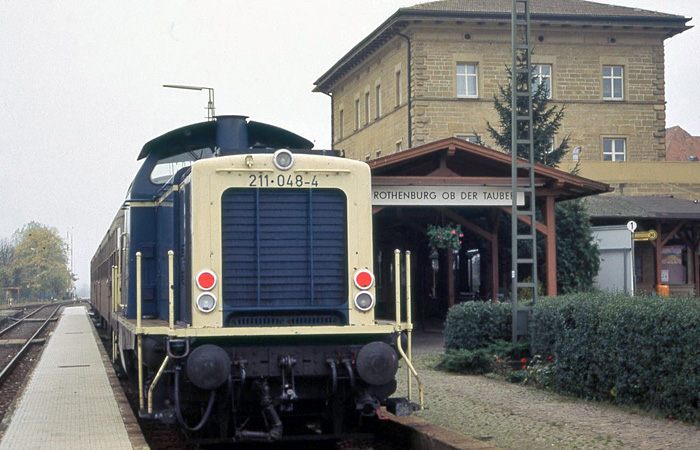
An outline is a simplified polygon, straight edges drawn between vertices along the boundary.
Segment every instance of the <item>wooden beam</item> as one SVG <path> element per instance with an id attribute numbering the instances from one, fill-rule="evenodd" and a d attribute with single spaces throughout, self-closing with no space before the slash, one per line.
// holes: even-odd
<path id="1" fill-rule="evenodd" d="M 548 235 L 548 230 L 546 225 L 536 220 L 536 230 L 544 235 Z M 527 217 L 522 216 L 518 216 L 518 220 L 530 226 L 531 219 Z M 500 207 L 501 210 L 511 215 L 511 207 Z"/>
<path id="2" fill-rule="evenodd" d="M 485 239 L 490 242 L 494 241 L 493 240 L 493 234 L 483 229 L 477 225 L 470 222 L 458 214 L 446 208 L 436 208 L 447 217 L 463 226 L 470 231 L 471 231 Z"/>
<path id="3" fill-rule="evenodd" d="M 449 308 L 453 307 L 455 303 L 455 291 L 454 287 L 455 281 L 453 266 L 454 266 L 454 255 L 452 250 L 447 249 L 447 264 L 448 286 L 448 302 Z"/>
<path id="4" fill-rule="evenodd" d="M 657 241 L 652 241 L 655 248 L 655 273 L 656 287 L 661 283 L 661 250 L 662 248 L 661 239 L 657 239 Z M 658 233 L 659 237 L 662 236 L 661 222 L 657 220 L 656 223 L 656 229 Z"/>
<path id="5" fill-rule="evenodd" d="M 554 196 L 546 196 L 545 219 L 548 232 L 546 236 L 545 250 L 546 256 L 547 288 L 547 296 L 557 296 L 557 275 L 556 240 L 555 207 L 555 200 Z"/>
<path id="6" fill-rule="evenodd" d="M 679 232 L 679 231 L 687 222 L 686 220 L 682 220 L 673 228 L 671 232 L 664 237 L 659 229 L 659 232 L 658 230 L 660 244 L 661 246 L 665 246 L 668 241 L 675 235 Z"/>
<path id="7" fill-rule="evenodd" d="M 428 176 L 376 176 L 372 177 L 372 185 L 384 186 L 395 185 L 427 186 L 444 185 L 484 186 L 511 186 L 511 181 L 510 177 L 480 177 L 450 176 L 426 175 Z M 527 186 L 529 182 L 524 178 L 518 178 L 518 186 Z M 535 181 L 536 186 L 543 186 L 546 180 L 542 178 L 536 178 Z"/>
<path id="8" fill-rule="evenodd" d="M 491 290 L 492 302 L 497 302 L 499 299 L 498 295 L 499 293 L 499 261 L 498 246 L 499 244 L 498 235 L 496 234 L 493 241 L 491 243 Z"/>

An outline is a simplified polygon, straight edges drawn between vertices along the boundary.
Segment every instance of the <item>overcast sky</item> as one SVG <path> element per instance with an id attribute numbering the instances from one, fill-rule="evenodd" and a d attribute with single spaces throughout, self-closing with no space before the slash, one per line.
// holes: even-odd
<path id="1" fill-rule="evenodd" d="M 35 1 L 0 0 L 0 239 L 10 237 L 15 230 L 32 220 L 56 227 L 62 235 L 72 234 L 74 263 L 78 288 L 87 292 L 90 259 L 119 206 L 139 165 L 135 160 L 144 142 L 174 128 L 206 119 L 206 93 L 161 88 L 164 83 L 215 87 L 216 114 L 242 114 L 256 120 L 287 128 L 315 142 L 317 148 L 330 148 L 330 99 L 325 95 L 311 92 L 314 82 L 335 62 L 399 8 L 416 4 L 419 0 L 311 0 L 105 1 L 87 0 Z M 700 92 L 697 75 L 700 71 L 700 31 L 694 28 L 666 41 L 667 126 L 680 125 L 693 135 L 700 135 Z M 611 0 L 607 3 L 679 14 L 694 18 L 690 23 L 697 26 L 700 15 L 700 0 Z"/>

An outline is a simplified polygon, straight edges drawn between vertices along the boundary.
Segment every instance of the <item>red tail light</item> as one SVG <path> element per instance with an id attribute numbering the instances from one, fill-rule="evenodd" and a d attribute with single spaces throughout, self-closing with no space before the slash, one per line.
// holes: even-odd
<path id="1" fill-rule="evenodd" d="M 207 270 L 203 270 L 197 275 L 196 279 L 196 283 L 199 289 L 206 291 L 213 289 L 216 284 L 217 279 L 215 274 L 211 271 Z"/>
<path id="2" fill-rule="evenodd" d="M 357 272 L 354 277 L 354 281 L 357 288 L 364 290 L 371 288 L 374 283 L 374 275 L 368 270 L 364 269 Z"/>

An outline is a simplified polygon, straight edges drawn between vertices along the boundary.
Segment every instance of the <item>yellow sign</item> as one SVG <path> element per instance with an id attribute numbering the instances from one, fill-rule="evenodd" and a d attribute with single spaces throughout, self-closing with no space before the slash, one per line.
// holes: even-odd
<path id="1" fill-rule="evenodd" d="M 657 239 L 658 237 L 658 233 L 654 230 L 648 230 L 650 231 L 640 232 L 635 232 L 634 235 L 634 240 L 637 241 L 653 241 Z"/>

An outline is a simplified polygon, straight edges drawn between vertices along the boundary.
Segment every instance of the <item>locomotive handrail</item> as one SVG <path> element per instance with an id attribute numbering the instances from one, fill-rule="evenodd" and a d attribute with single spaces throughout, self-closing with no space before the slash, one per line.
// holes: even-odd
<path id="1" fill-rule="evenodd" d="M 401 332 L 397 338 L 397 349 L 402 358 L 407 362 L 407 397 L 410 402 L 412 394 L 412 381 L 411 376 L 415 377 L 418 386 L 419 394 L 419 401 L 420 409 L 424 410 L 424 398 L 422 381 L 411 361 L 412 345 L 411 300 L 411 284 L 410 280 L 411 272 L 411 252 L 406 250 L 406 257 L 405 261 L 406 267 L 406 305 L 407 303 L 406 323 L 401 324 L 401 287 L 400 270 L 401 266 L 400 253 L 400 249 L 395 249 L 395 289 L 396 325 L 397 329 L 405 329 L 407 338 L 407 348 L 408 354 L 405 353 L 401 344 Z"/>
<path id="2" fill-rule="evenodd" d="M 142 253 L 140 252 L 136 252 L 136 317 L 136 321 L 137 333 L 141 333 L 142 307 Z"/>
<path id="3" fill-rule="evenodd" d="M 411 311 L 412 307 L 411 286 L 411 251 L 405 251 L 406 291 L 406 301 L 407 305 L 406 310 L 406 321 L 409 327 L 406 329 L 407 337 L 407 351 L 408 361 L 412 361 L 412 315 Z M 410 402 L 412 395 L 411 373 L 407 372 L 407 387 L 408 399 Z"/>
<path id="4" fill-rule="evenodd" d="M 144 403 L 143 380 L 144 376 L 143 371 L 143 359 L 142 336 L 141 322 L 142 318 L 142 275 L 141 271 L 142 261 L 141 262 L 142 256 L 141 252 L 136 252 L 136 328 L 137 342 L 138 364 L 139 403 L 139 409 L 144 410 Z"/>
<path id="5" fill-rule="evenodd" d="M 160 367 L 153 380 L 148 390 L 148 413 L 152 415 L 153 403 L 153 393 L 167 365 L 170 360 L 170 356 L 166 355 L 163 362 Z"/>
<path id="6" fill-rule="evenodd" d="M 412 373 L 416 380 L 418 385 L 419 395 L 419 402 L 420 410 L 424 410 L 424 397 L 422 380 L 418 374 L 415 368 L 403 350 L 401 344 L 401 338 L 400 334 L 397 338 L 397 348 L 400 354 L 407 364 L 408 370 Z M 410 381 L 409 384 L 410 387 Z M 410 395 L 409 398 L 410 401 Z"/>
<path id="7" fill-rule="evenodd" d="M 169 324 L 170 330 L 174 330 L 175 326 L 174 303 L 174 251 L 169 249 L 168 254 L 168 281 L 169 303 Z"/>

